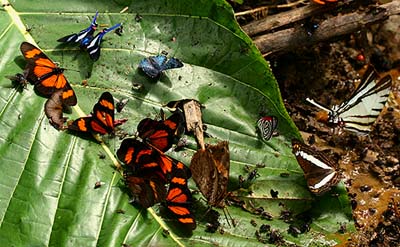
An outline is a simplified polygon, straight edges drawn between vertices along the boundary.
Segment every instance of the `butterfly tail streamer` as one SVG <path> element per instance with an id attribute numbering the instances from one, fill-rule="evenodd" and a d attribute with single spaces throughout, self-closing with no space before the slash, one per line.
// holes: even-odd
<path id="1" fill-rule="evenodd" d="M 97 61 L 99 59 L 100 55 L 100 44 L 105 34 L 121 26 L 123 24 L 119 23 L 109 28 L 104 29 L 95 36 L 90 42 L 87 46 L 86 48 L 88 52 L 90 57 L 93 61 Z"/>
<path id="2" fill-rule="evenodd" d="M 331 112 L 331 110 L 327 107 L 319 103 L 318 103 L 312 99 L 308 98 L 306 98 L 306 101 L 323 110 L 327 112 Z"/>

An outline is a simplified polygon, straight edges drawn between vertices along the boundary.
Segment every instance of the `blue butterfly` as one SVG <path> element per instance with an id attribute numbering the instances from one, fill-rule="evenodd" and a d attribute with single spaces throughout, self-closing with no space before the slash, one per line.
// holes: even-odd
<path id="1" fill-rule="evenodd" d="M 93 61 L 97 61 L 100 56 L 100 44 L 104 35 L 109 32 L 121 26 L 123 24 L 119 23 L 110 28 L 105 28 L 95 36 L 92 36 L 96 30 L 98 26 L 96 20 L 98 15 L 97 11 L 89 27 L 83 30 L 78 33 L 72 34 L 61 38 L 57 40 L 58 42 L 69 43 L 74 43 L 79 44 L 80 47 L 88 51 L 90 57 Z"/>
<path id="2" fill-rule="evenodd" d="M 164 71 L 170 69 L 179 68 L 183 67 L 183 63 L 179 60 L 175 58 L 170 58 L 169 61 L 165 55 L 158 55 L 142 59 L 139 64 L 139 68 L 141 68 L 144 73 L 150 77 L 153 78 L 160 76 L 163 70 Z"/>

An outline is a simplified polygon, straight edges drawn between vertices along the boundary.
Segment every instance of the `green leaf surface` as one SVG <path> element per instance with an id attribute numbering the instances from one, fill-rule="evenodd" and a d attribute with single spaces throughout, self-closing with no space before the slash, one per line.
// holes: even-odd
<path id="1" fill-rule="evenodd" d="M 5 246 L 119 246 L 126 244 L 133 246 L 175 246 L 179 245 L 212 246 L 260 246 L 255 233 L 261 224 L 267 224 L 281 232 L 286 242 L 310 246 L 333 245 L 341 238 L 336 233 L 341 223 L 346 223 L 352 230 L 351 211 L 345 190 L 338 187 L 338 197 L 326 196 L 317 199 L 308 192 L 301 170 L 291 152 L 290 139 L 301 137 L 283 106 L 277 84 L 267 63 L 252 43 L 235 22 L 231 8 L 225 1 L 151 1 L 34 1 L 17 1 L 0 10 L 0 169 L 0 242 Z M 230 144 L 231 167 L 229 189 L 246 203 L 247 208 L 228 206 L 229 212 L 238 224 L 234 227 L 228 225 L 220 209 L 223 234 L 205 232 L 206 221 L 200 211 L 194 212 L 198 226 L 192 235 L 186 235 L 163 214 L 162 205 L 146 210 L 130 204 L 119 173 L 115 169 L 115 154 L 121 140 L 108 136 L 103 136 L 104 146 L 91 138 L 55 130 L 49 123 L 43 111 L 46 99 L 36 95 L 31 85 L 20 93 L 10 86 L 11 82 L 5 76 L 20 73 L 25 65 L 18 46 L 25 40 L 36 43 L 47 55 L 66 69 L 65 73 L 77 95 L 78 105 L 67 117 L 72 119 L 89 113 L 103 91 L 110 91 L 116 99 L 129 98 L 128 104 L 116 118 L 130 118 L 120 129 L 133 135 L 140 120 L 146 117 L 153 117 L 166 102 L 194 97 L 204 105 L 203 118 L 210 136 L 206 141 L 228 140 Z M 57 39 L 88 27 L 95 11 L 99 11 L 98 23 L 107 27 L 122 21 L 125 30 L 121 38 L 112 32 L 105 36 L 100 60 L 93 63 L 85 52 L 76 47 L 59 45 Z M 158 81 L 147 78 L 137 67 L 142 58 L 163 52 L 183 60 L 184 68 L 166 71 Z M 310 232 L 294 237 L 286 232 L 289 224 L 278 218 L 284 208 L 294 215 L 306 212 L 313 218 Z M 256 122 L 261 111 L 278 118 L 278 136 L 265 143 L 256 133 Z M 258 168 L 259 176 L 245 189 L 239 189 L 238 175 L 246 176 L 245 165 L 254 168 L 264 162 L 265 168 Z M 167 153 L 188 165 L 196 149 L 195 139 L 188 135 L 188 146 L 182 151 Z M 249 205 L 263 208 L 275 217 L 271 222 L 249 211 Z M 271 198 L 270 189 L 279 190 L 278 199 Z M 106 159 L 99 159 L 99 153 L 108 153 Z M 102 181 L 102 187 L 94 189 L 96 181 Z M 189 186 L 195 190 L 195 183 L 190 179 Z M 132 87 L 138 84 L 144 85 L 140 90 Z M 141 21 L 135 21 L 135 15 L 141 15 Z M 289 177 L 281 177 L 280 173 L 289 173 Z M 82 86 L 82 80 L 87 80 L 88 86 Z M 257 228 L 250 223 L 252 219 L 257 223 Z M 196 205 L 205 205 L 201 199 Z M 120 13 L 128 5 L 128 11 Z"/>

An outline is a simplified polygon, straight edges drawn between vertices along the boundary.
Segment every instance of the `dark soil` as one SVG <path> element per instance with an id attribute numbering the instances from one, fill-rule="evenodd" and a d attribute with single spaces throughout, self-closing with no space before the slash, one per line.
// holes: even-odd
<path id="1" fill-rule="evenodd" d="M 339 163 L 343 171 L 343 177 L 352 201 L 353 213 L 357 231 L 343 246 L 399 246 L 400 240 L 400 97 L 399 89 L 400 85 L 400 16 L 393 16 L 387 20 L 355 33 L 310 47 L 266 57 L 269 62 L 279 84 L 286 108 L 302 134 L 305 141 L 317 149 L 328 150 L 331 158 Z M 304 100 L 308 97 L 329 106 L 340 103 L 349 97 L 356 87 L 368 64 L 372 64 L 382 77 L 387 74 L 391 74 L 393 83 L 388 103 L 375 123 L 373 130 L 368 137 L 360 137 L 350 133 L 334 129 L 321 122 L 325 116 L 318 109 Z M 277 8 L 291 1 L 249 1 L 240 4 L 232 3 L 236 13 L 251 10 L 260 10 L 244 15 L 238 15 L 238 20 L 241 25 L 290 9 L 291 8 Z M 349 5 L 317 17 L 319 19 L 328 18 L 335 15 L 353 11 L 359 11 L 369 4 L 380 4 L 375 1 L 354 1 L 354 5 Z M 296 4 L 292 8 L 301 7 L 305 4 Z M 259 7 L 263 6 L 269 6 L 268 10 Z"/>

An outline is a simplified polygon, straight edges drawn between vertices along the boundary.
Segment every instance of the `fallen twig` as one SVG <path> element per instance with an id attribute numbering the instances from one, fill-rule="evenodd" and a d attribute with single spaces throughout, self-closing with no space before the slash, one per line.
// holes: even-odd
<path id="1" fill-rule="evenodd" d="M 274 53 L 291 50 L 324 41 L 347 34 L 353 33 L 375 23 L 383 21 L 392 15 L 400 14 L 400 1 L 394 1 L 392 2 L 378 6 L 373 6 L 365 11 L 363 12 L 358 12 L 341 15 L 328 19 L 320 23 L 318 28 L 311 34 L 302 26 L 298 25 L 298 26 L 255 37 L 253 37 L 255 43 L 261 52 L 267 56 Z"/>

